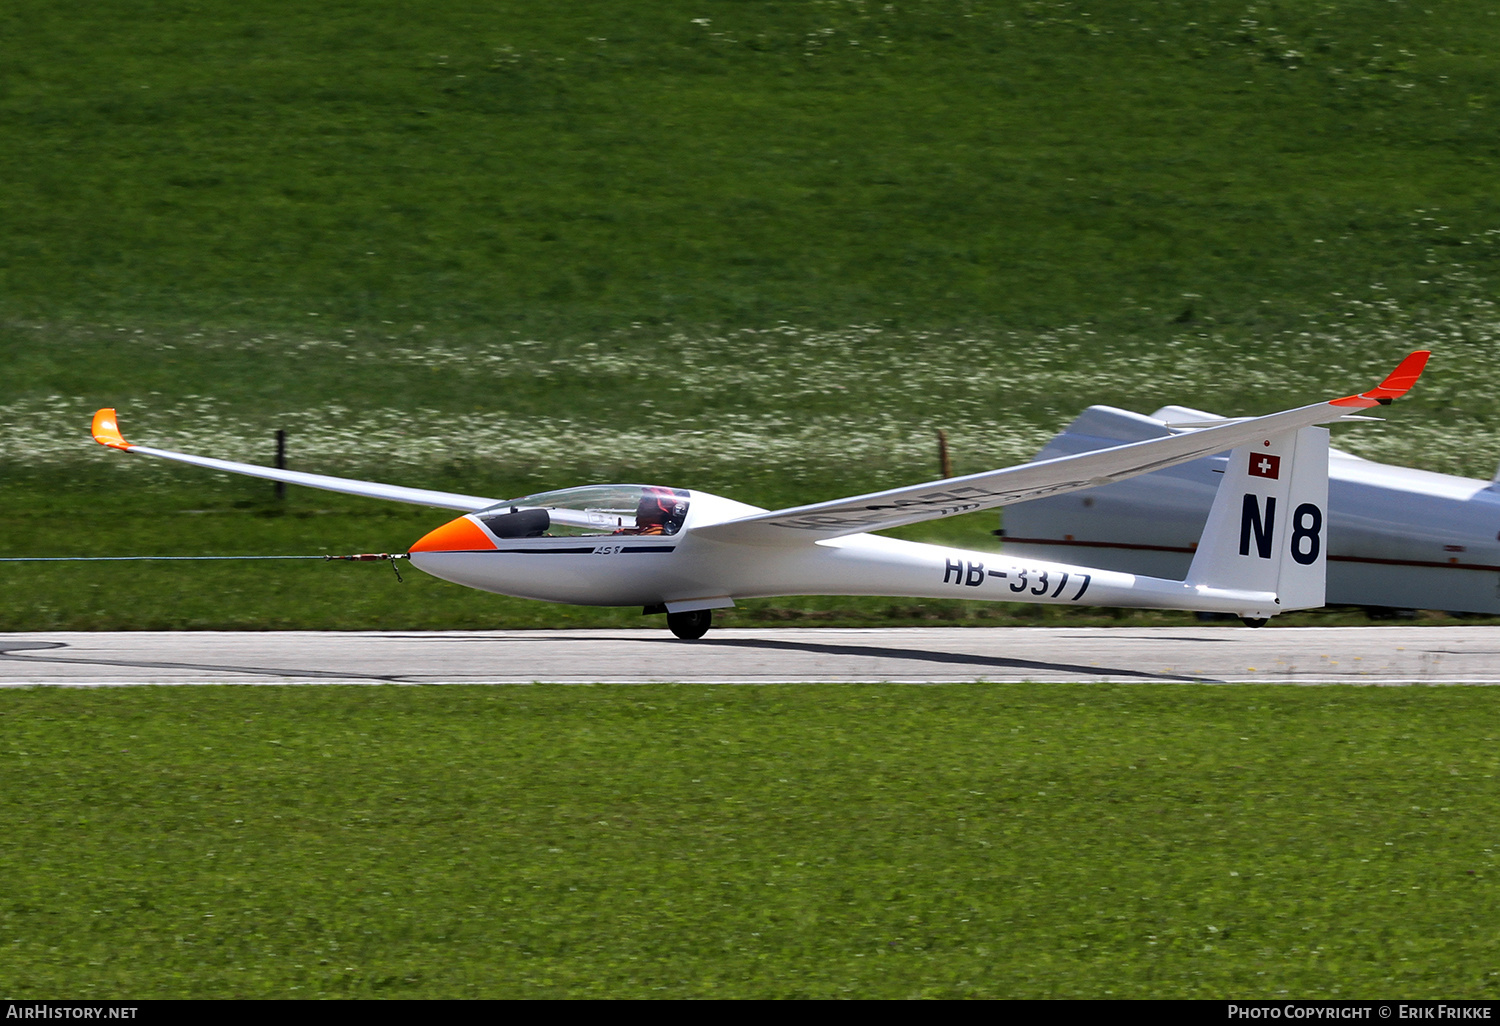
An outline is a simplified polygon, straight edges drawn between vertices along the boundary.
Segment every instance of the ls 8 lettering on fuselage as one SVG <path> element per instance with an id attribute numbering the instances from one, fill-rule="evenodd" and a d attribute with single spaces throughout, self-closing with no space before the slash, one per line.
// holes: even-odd
<path id="1" fill-rule="evenodd" d="M 1053 572 L 1016 568 L 1007 571 L 986 569 L 984 562 L 965 561 L 949 559 L 945 561 L 943 582 L 968 587 L 980 587 L 989 578 L 1007 579 L 1009 590 L 1018 595 L 1025 593 L 1039 597 L 1058 598 L 1067 586 L 1071 575 L 1080 581 L 1078 591 L 1065 601 L 1078 601 L 1086 591 L 1091 580 L 1091 575 L 1084 573 L 1072 575 L 1068 572 L 1057 572 L 1054 586 Z"/>

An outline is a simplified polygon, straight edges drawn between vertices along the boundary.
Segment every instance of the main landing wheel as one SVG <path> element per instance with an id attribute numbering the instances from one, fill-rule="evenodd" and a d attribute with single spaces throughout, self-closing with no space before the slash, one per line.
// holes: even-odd
<path id="1" fill-rule="evenodd" d="M 695 640 L 701 638 L 710 628 L 712 620 L 712 611 L 707 609 L 667 614 L 667 624 L 672 633 L 678 638 L 686 640 Z"/>
<path id="2" fill-rule="evenodd" d="M 1259 628 L 1265 626 L 1269 620 L 1266 618 L 1242 617 L 1240 618 L 1244 626 L 1251 628 Z"/>

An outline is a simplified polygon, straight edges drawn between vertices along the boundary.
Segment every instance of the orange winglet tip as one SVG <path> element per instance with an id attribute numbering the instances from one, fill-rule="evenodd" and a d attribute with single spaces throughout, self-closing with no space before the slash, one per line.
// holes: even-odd
<path id="1" fill-rule="evenodd" d="M 118 427 L 116 410 L 112 408 L 98 410 L 94 416 L 92 424 L 92 434 L 95 441 L 102 445 L 125 451 L 130 450 L 130 444 L 123 437 Z"/>
<path id="2" fill-rule="evenodd" d="M 411 546 L 409 552 L 453 552 L 460 551 L 493 550 L 497 546 L 480 527 L 467 517 L 460 517 L 445 524 L 428 533 Z"/>
<path id="3" fill-rule="evenodd" d="M 1331 405 L 1346 407 L 1365 408 L 1388 404 L 1395 398 L 1400 397 L 1410 390 L 1422 374 L 1430 355 L 1430 351 L 1415 351 L 1410 354 L 1375 388 L 1363 393 L 1331 401 Z"/>

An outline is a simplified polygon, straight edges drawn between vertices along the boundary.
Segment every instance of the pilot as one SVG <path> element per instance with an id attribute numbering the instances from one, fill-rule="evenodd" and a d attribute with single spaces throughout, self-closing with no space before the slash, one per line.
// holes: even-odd
<path id="1" fill-rule="evenodd" d="M 685 503 L 674 495 L 669 489 L 652 487 L 646 489 L 640 498 L 635 516 L 635 526 L 631 528 L 622 528 L 612 533 L 619 535 L 659 536 L 674 533 L 685 511 Z"/>

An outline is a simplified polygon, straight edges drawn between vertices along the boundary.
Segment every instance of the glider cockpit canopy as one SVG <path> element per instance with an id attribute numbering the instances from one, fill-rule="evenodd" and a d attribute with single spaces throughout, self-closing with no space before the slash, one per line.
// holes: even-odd
<path id="1" fill-rule="evenodd" d="M 690 495 L 688 491 L 657 486 L 620 484 L 588 486 L 545 492 L 509 500 L 477 511 L 474 515 L 495 538 L 519 538 L 627 535 L 671 536 L 680 530 L 687 516 Z"/>

